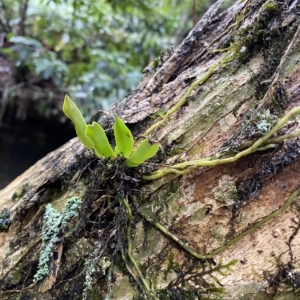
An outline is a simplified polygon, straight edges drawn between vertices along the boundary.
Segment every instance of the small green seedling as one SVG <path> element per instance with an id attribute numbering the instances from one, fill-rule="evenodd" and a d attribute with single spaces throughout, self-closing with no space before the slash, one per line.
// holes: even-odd
<path id="1" fill-rule="evenodd" d="M 63 110 L 65 114 L 73 123 L 75 127 L 76 133 L 80 140 L 89 150 L 93 150 L 99 158 L 109 158 L 114 159 L 117 157 L 121 157 L 126 158 L 122 165 L 125 167 L 136 167 L 143 163 L 155 155 L 159 148 L 159 144 L 155 143 L 151 144 L 148 139 L 142 141 L 135 151 L 133 151 L 134 145 L 134 139 L 130 130 L 124 123 L 122 119 L 118 117 L 115 118 L 115 122 L 113 127 L 115 139 L 115 149 L 112 148 L 109 142 L 105 132 L 101 125 L 96 122 L 87 125 L 80 111 L 74 102 L 66 95 L 64 99 Z"/>

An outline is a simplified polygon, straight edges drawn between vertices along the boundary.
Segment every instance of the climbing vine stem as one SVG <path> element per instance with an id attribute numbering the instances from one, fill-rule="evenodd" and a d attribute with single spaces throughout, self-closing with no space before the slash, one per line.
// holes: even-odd
<path id="1" fill-rule="evenodd" d="M 131 228 L 130 223 L 132 220 L 132 212 L 129 204 L 127 200 L 125 199 L 124 198 L 123 202 L 127 212 L 128 223 L 127 228 L 127 245 L 128 243 L 127 250 L 127 254 L 130 261 L 134 267 L 137 273 L 139 278 L 146 290 L 149 294 L 154 300 L 160 300 L 152 293 L 148 283 L 142 274 L 142 273 L 138 265 L 138 264 L 132 255 L 131 250 L 132 252 L 132 245 L 130 235 Z M 126 266 L 127 270 L 131 271 L 127 265 Z M 125 260 L 124 256 L 124 252 L 122 255 L 123 256 L 123 260 Z"/>
<path id="2" fill-rule="evenodd" d="M 160 224 L 161 223 L 151 221 L 149 217 L 145 216 L 143 213 L 139 212 L 146 220 L 152 224 L 164 234 L 170 238 L 174 241 L 186 251 L 196 258 L 199 259 L 204 260 L 213 258 L 215 255 L 219 254 L 225 250 L 229 247 L 236 243 L 246 236 L 252 233 L 272 219 L 276 217 L 288 208 L 293 202 L 299 194 L 300 190 L 299 186 L 289 197 L 282 206 L 268 215 L 263 218 L 259 221 L 254 224 L 248 229 L 244 231 L 232 239 L 226 242 L 225 244 L 209 253 L 204 255 L 199 253 L 194 250 L 188 245 L 182 241 L 176 236 L 170 232 L 167 228 Z"/>
<path id="3" fill-rule="evenodd" d="M 218 67 L 222 66 L 230 61 L 234 58 L 234 52 L 231 48 L 221 59 L 212 65 L 204 75 L 195 81 L 193 82 L 184 95 L 167 113 L 163 116 L 161 120 L 155 123 L 149 128 L 145 131 L 144 136 L 148 135 L 167 120 L 169 116 L 175 112 L 181 107 L 182 107 L 193 90 L 196 86 L 204 83 L 213 73 Z"/>
<path id="4" fill-rule="evenodd" d="M 213 157 L 210 157 L 198 160 L 193 160 L 173 165 L 170 168 L 160 169 L 148 175 L 144 175 L 143 179 L 147 180 L 151 180 L 158 179 L 170 173 L 176 173 L 182 175 L 191 172 L 191 170 L 198 167 L 211 166 L 215 166 L 228 163 L 232 163 L 238 160 L 242 157 L 246 156 L 260 149 L 261 145 L 267 146 L 266 144 L 273 134 L 277 132 L 285 123 L 296 115 L 300 113 L 300 107 L 296 107 L 290 111 L 281 119 L 278 122 L 271 130 L 255 142 L 249 144 L 249 147 L 241 151 L 235 155 L 231 157 L 217 159 L 213 159 Z M 272 139 L 271 143 L 281 141 L 283 137 L 286 138 L 290 138 L 295 137 L 300 135 L 300 131 L 297 131 L 293 134 L 287 135 L 277 138 Z"/>
<path id="5" fill-rule="evenodd" d="M 233 156 L 224 158 L 219 158 L 215 159 L 218 155 L 198 160 L 193 160 L 173 165 L 168 168 L 158 170 L 148 175 L 142 177 L 146 180 L 152 180 L 160 178 L 170 173 L 174 173 L 178 175 L 182 175 L 191 172 L 192 169 L 205 166 L 215 166 L 223 164 L 235 162 L 241 158 L 250 154 L 256 151 L 276 147 L 276 144 L 286 139 L 293 138 L 300 135 L 300 130 L 294 132 L 294 133 L 283 135 L 279 137 L 271 138 L 273 134 L 277 132 L 288 121 L 298 114 L 300 114 L 300 107 L 295 107 L 279 120 L 275 126 L 266 134 L 256 141 L 251 141 L 247 142 L 240 147 L 240 152 Z M 251 227 L 230 240 L 220 247 L 205 255 L 198 253 L 172 233 L 160 223 L 150 220 L 149 217 L 140 212 L 143 217 L 163 233 L 174 241 L 194 257 L 201 260 L 214 258 L 213 257 L 220 253 L 243 238 L 247 235 L 252 233 L 270 220 L 276 217 L 289 207 L 299 194 L 300 190 L 300 187 L 293 192 L 282 206 L 251 226 Z M 170 114 L 167 113 L 166 116 Z"/>

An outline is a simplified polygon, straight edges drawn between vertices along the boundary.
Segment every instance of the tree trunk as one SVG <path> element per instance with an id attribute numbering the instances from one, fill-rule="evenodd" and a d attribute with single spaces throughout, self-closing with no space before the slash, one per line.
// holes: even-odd
<path id="1" fill-rule="evenodd" d="M 178 48 L 167 53 L 146 69 L 146 74 L 138 88 L 112 107 L 110 116 L 117 115 L 127 122 L 138 142 L 142 134 L 160 142 L 161 148 L 155 158 L 139 167 L 125 170 L 120 167 L 120 161 L 98 160 L 75 139 L 42 159 L 0 192 L 1 219 L 0 223 L 1 299 L 267 299 L 299 299 L 300 277 L 298 232 L 300 228 L 299 195 L 300 135 L 300 56 L 299 1 L 240 1 L 218 16 L 218 10 L 223 1 L 217 1 L 208 11 Z M 102 125 L 110 132 L 112 117 L 102 118 Z"/>

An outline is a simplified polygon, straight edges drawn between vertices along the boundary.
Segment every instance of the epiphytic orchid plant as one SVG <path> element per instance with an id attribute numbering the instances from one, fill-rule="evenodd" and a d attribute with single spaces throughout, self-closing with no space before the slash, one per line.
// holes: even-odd
<path id="1" fill-rule="evenodd" d="M 74 102 L 66 95 L 64 99 L 63 108 L 65 114 L 73 123 L 75 127 L 76 133 L 80 140 L 89 150 L 93 150 L 97 157 L 102 158 L 109 158 L 114 159 L 117 157 L 121 157 L 126 158 L 122 165 L 125 167 L 136 167 L 143 163 L 155 155 L 159 148 L 159 144 L 155 143 L 151 144 L 147 138 L 142 141 L 134 151 L 134 139 L 130 130 L 119 117 L 115 117 L 115 120 L 113 128 L 115 140 L 115 148 L 113 149 L 109 142 L 105 132 L 101 125 L 96 122 L 87 125 L 80 111 Z"/>

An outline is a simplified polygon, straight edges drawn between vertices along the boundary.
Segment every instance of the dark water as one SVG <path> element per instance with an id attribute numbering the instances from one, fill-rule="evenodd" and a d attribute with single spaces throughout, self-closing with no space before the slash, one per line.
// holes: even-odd
<path id="1" fill-rule="evenodd" d="M 4 125 L 0 126 L 0 189 L 2 189 L 36 162 L 50 152 L 56 149 L 70 139 L 72 135 L 63 131 L 58 128 L 40 128 L 37 126 L 29 126 L 22 124 L 18 126 Z"/>

